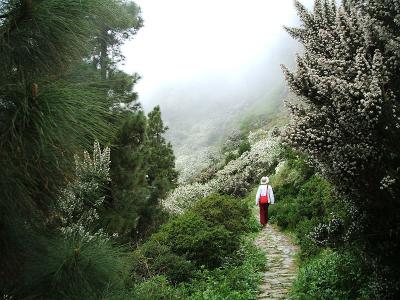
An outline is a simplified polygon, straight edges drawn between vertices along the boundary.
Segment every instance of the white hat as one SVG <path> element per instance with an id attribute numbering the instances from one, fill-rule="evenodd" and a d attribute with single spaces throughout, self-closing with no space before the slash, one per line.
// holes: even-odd
<path id="1" fill-rule="evenodd" d="M 265 177 L 262 177 L 261 180 L 261 184 L 265 184 L 269 183 L 269 179 L 266 175 Z"/>

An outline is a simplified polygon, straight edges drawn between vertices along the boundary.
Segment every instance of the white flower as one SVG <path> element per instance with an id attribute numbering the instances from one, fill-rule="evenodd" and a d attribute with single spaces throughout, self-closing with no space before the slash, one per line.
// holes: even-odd
<path id="1" fill-rule="evenodd" d="M 105 233 L 101 230 L 91 233 L 91 225 L 100 218 L 97 210 L 103 205 L 104 197 L 103 188 L 110 180 L 109 172 L 110 168 L 110 148 L 105 148 L 102 152 L 98 142 L 94 143 L 93 159 L 85 150 L 82 158 L 76 155 L 75 158 L 75 177 L 73 181 L 69 182 L 65 188 L 61 192 L 57 200 L 57 206 L 62 224 L 61 231 L 65 236 L 78 235 L 89 241 L 94 238 L 106 238 Z"/>

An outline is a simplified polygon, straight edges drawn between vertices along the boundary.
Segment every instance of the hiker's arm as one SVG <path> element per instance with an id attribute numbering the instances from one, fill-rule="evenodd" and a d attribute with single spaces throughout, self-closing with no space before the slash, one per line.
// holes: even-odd
<path id="1" fill-rule="evenodd" d="M 273 190 L 271 186 L 269 186 L 269 196 L 270 204 L 274 204 L 275 199 L 274 198 Z"/>

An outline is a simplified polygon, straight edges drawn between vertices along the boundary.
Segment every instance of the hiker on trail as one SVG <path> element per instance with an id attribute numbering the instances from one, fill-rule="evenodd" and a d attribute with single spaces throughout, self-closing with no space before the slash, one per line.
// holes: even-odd
<path id="1" fill-rule="evenodd" d="M 270 204 L 274 204 L 274 196 L 272 188 L 268 183 L 269 183 L 269 178 L 267 177 L 261 177 L 261 182 L 256 195 L 256 205 L 258 205 L 260 209 L 260 222 L 264 227 L 268 222 L 268 207 Z"/>

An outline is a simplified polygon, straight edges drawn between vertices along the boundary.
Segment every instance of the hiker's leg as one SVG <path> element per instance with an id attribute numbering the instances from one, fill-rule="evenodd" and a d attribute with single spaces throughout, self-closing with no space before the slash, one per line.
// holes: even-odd
<path id="1" fill-rule="evenodd" d="M 260 222 L 263 226 L 264 225 L 266 224 L 265 219 L 265 205 L 263 204 L 259 204 L 260 214 Z"/>
<path id="2" fill-rule="evenodd" d="M 265 221 L 264 221 L 266 225 L 268 222 L 268 210 L 269 204 L 265 204 L 265 214 L 264 212 L 265 217 Z"/>

